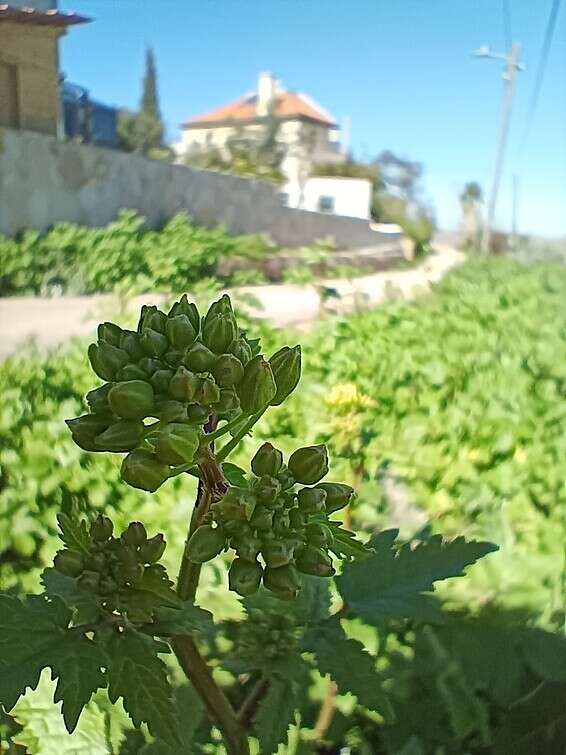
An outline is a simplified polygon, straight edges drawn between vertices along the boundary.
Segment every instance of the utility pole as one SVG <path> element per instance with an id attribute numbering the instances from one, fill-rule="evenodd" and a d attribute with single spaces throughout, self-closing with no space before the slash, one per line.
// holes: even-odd
<path id="1" fill-rule="evenodd" d="M 514 254 L 517 254 L 518 244 L 518 228 L 517 224 L 518 204 L 519 187 L 518 186 L 518 178 L 517 174 L 513 174 L 512 193 L 512 249 Z"/>
<path id="2" fill-rule="evenodd" d="M 510 50 L 505 54 L 494 53 L 487 47 L 483 47 L 473 53 L 477 57 L 505 60 L 505 69 L 503 74 L 504 86 L 501 110 L 501 117 L 497 142 L 496 156 L 492 187 L 489 199 L 486 225 L 482 245 L 484 254 L 489 254 L 495 213 L 508 134 L 513 100 L 516 75 L 518 71 L 523 71 L 524 67 L 518 62 L 520 43 L 513 43 Z"/>

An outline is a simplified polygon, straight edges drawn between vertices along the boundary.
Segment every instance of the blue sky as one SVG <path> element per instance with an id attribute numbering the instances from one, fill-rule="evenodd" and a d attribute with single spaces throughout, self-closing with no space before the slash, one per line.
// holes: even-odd
<path id="1" fill-rule="evenodd" d="M 500 61 L 473 59 L 470 52 L 484 43 L 501 52 L 506 44 L 501 0 L 153 0 L 72 0 L 59 0 L 62 7 L 92 16 L 93 24 L 70 29 L 61 46 L 62 69 L 70 80 L 87 87 L 95 99 L 132 109 L 139 103 L 145 46 L 152 45 L 157 60 L 161 106 L 170 139 L 177 140 L 178 124 L 188 117 L 227 102 L 254 88 L 257 72 L 271 69 L 287 88 L 310 94 L 340 121 L 345 115 L 351 119 L 351 146 L 357 158 L 370 158 L 386 148 L 424 163 L 426 195 L 431 199 L 442 227 L 454 226 L 458 217 L 457 195 L 467 180 L 478 180 L 487 190 L 491 183 L 502 86 Z M 537 111 L 525 141 L 527 113 L 551 0 L 510 0 L 512 37 L 522 45 L 521 58 L 528 68 L 519 78 L 497 216 L 500 227 L 508 229 L 511 221 L 511 184 L 513 172 L 519 176 L 519 230 L 549 236 L 566 236 L 566 4 L 560 13 Z"/>

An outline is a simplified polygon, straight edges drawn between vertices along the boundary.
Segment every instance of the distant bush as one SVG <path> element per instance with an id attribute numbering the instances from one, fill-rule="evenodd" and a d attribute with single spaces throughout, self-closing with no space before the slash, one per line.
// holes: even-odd
<path id="1" fill-rule="evenodd" d="M 115 221 L 102 228 L 89 228 L 67 223 L 58 224 L 44 234 L 28 230 L 15 239 L 0 237 L 0 295 L 43 294 L 53 291 L 80 294 L 111 292 L 118 287 L 131 293 L 143 293 L 147 291 L 178 291 L 186 289 L 202 278 L 216 275 L 220 260 L 230 256 L 261 256 L 269 246 L 262 236 L 230 236 L 223 227 L 207 228 L 197 224 L 184 214 L 175 215 L 161 230 L 149 230 L 144 227 L 144 218 L 133 211 L 123 210 Z"/>

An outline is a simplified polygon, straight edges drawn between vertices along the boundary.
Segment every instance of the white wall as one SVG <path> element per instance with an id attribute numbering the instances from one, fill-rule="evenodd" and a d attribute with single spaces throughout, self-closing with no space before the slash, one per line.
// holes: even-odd
<path id="1" fill-rule="evenodd" d="M 372 184 L 366 179 L 339 177 L 310 177 L 305 181 L 302 192 L 300 183 L 290 182 L 281 189 L 288 197 L 287 206 L 317 212 L 326 212 L 337 215 L 356 218 L 369 219 L 370 211 Z M 324 209 L 321 205 L 321 198 L 330 198 L 332 205 L 332 209 Z"/>

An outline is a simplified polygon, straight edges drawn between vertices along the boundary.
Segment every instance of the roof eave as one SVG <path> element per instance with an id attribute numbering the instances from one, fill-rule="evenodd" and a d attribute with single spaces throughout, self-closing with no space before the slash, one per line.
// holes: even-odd
<path id="1" fill-rule="evenodd" d="M 189 130 L 195 128 L 212 128 L 229 126 L 248 125 L 259 123 L 267 119 L 259 116 L 258 117 L 246 119 L 227 119 L 211 121 L 188 121 L 180 124 L 180 128 L 184 130 Z M 331 122 L 302 114 L 276 116 L 279 121 L 299 120 L 310 122 L 325 126 L 328 128 L 339 129 L 339 125 L 335 122 Z"/>

